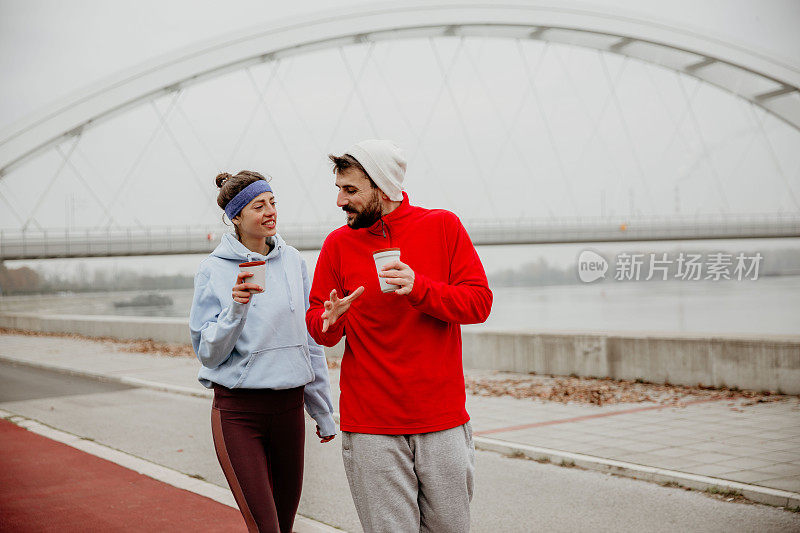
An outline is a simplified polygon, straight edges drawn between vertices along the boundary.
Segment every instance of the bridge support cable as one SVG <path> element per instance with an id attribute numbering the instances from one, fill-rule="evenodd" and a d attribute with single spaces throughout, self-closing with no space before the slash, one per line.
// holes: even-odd
<path id="1" fill-rule="evenodd" d="M 697 83 L 688 98 L 683 98 L 683 107 L 680 114 L 677 119 L 673 120 L 673 114 L 667 112 L 667 115 L 673 123 L 673 127 L 669 139 L 655 164 L 653 168 L 659 169 L 664 167 L 670 148 L 677 137 L 681 140 L 687 152 L 695 152 L 694 148 L 682 133 L 682 127 L 685 120 L 689 113 L 690 108 L 690 104 L 695 98 L 702 84 Z M 650 65 L 644 64 L 644 70 L 656 94 L 661 102 L 663 107 L 667 110 L 667 104 L 659 86 L 653 78 L 650 69 Z"/>
<path id="2" fill-rule="evenodd" d="M 154 101 L 153 106 L 156 113 L 162 121 L 164 130 L 184 163 L 188 169 L 191 176 L 191 181 L 196 184 L 201 194 L 206 200 L 201 217 L 203 217 L 211 211 L 213 205 L 215 205 L 215 196 L 211 187 L 203 185 L 201 181 L 201 173 L 196 170 L 193 163 L 186 153 L 179 140 L 174 133 L 167 119 L 158 108 Z M 176 107 L 180 107 L 180 102 L 176 101 Z"/>
<path id="3" fill-rule="evenodd" d="M 795 208 L 800 210 L 800 205 L 788 177 L 779 161 L 773 145 L 765 129 L 762 121 L 755 109 L 754 104 L 749 103 L 748 107 L 761 134 L 761 137 L 764 141 L 765 147 L 775 168 L 782 180 L 785 186 Z"/>
<path id="4" fill-rule="evenodd" d="M 44 189 L 42 193 L 38 195 L 36 202 L 22 226 L 23 231 L 27 230 L 32 222 L 43 231 L 43 228 L 35 218 L 36 213 L 41 205 L 49 194 L 53 185 L 67 166 L 68 161 L 80 141 L 80 134 L 75 136 L 66 156 L 62 152 L 59 147 L 58 152 L 61 157 L 61 161 L 57 169 Z"/>
<path id="5" fill-rule="evenodd" d="M 314 147 L 315 153 L 320 155 L 320 158 L 327 162 L 329 160 L 323 155 L 327 153 L 326 148 L 321 145 L 314 132 L 301 112 L 293 96 L 286 86 L 280 71 L 276 71 L 276 78 L 277 88 L 281 91 L 283 99 L 289 103 L 289 107 L 309 140 L 310 145 Z M 297 164 L 294 157 L 291 157 L 291 163 L 300 180 L 305 179 L 304 176 L 316 177 L 319 167 L 316 158 L 310 160 L 308 164 L 308 173 L 304 174 Z M 314 196 L 308 192 L 307 196 L 309 201 L 313 201 Z"/>
<path id="6" fill-rule="evenodd" d="M 678 74 L 678 80 L 682 95 L 686 101 L 692 123 L 700 141 L 705 158 L 711 171 L 718 194 L 723 203 L 723 212 L 728 212 L 730 208 L 728 200 L 722 185 L 718 170 L 714 161 L 704 134 L 697 118 L 696 112 L 686 89 L 682 74 Z"/>
<path id="7" fill-rule="evenodd" d="M 21 227 L 24 223 L 24 222 L 19 214 L 14 207 L 12 202 L 8 200 L 0 189 L 0 198 L 6 205 L 9 211 L 19 223 Z M 2 182 L 0 182 L 0 185 L 2 185 Z"/>
<path id="8" fill-rule="evenodd" d="M 317 153 L 322 154 L 326 153 L 326 148 L 322 146 L 313 129 L 309 126 L 308 122 L 303 115 L 292 94 L 287 88 L 279 70 L 276 74 L 276 78 L 277 86 L 280 90 L 285 101 L 289 103 L 291 109 L 305 133 L 308 137 L 312 145 Z"/>
<path id="9" fill-rule="evenodd" d="M 283 58 L 271 58 L 266 61 L 279 62 L 275 67 L 274 74 L 271 74 L 267 82 L 263 87 L 263 91 L 259 92 L 252 110 L 254 118 L 258 115 L 258 111 L 264 109 L 264 105 L 268 105 L 266 101 L 268 93 L 272 90 L 273 86 L 277 87 L 279 83 L 279 76 L 282 71 L 287 74 L 291 73 L 295 65 L 294 61 L 284 61 Z M 270 132 L 270 124 L 264 112 L 264 120 L 255 123 L 254 129 L 252 129 L 243 137 L 242 146 L 245 146 L 244 140 L 248 138 L 255 139 L 262 139 Z M 262 146 L 257 142 L 251 144 L 246 156 L 236 157 L 246 162 L 252 161 L 258 158 L 258 153 Z M 256 77 L 257 73 L 251 69 L 251 73 L 258 86 L 258 80 Z"/>
<path id="10" fill-rule="evenodd" d="M 664 168 L 671 148 L 676 139 L 680 140 L 687 153 L 693 154 L 695 160 L 689 165 L 684 165 L 679 171 L 674 183 L 676 207 L 679 203 L 679 185 L 691 177 L 702 160 L 711 155 L 702 150 L 698 152 L 695 146 L 687 139 L 683 132 L 683 126 L 687 118 L 691 115 L 693 103 L 703 83 L 698 81 L 690 92 L 682 96 L 682 108 L 678 117 L 674 119 L 673 114 L 667 113 L 673 126 L 668 141 L 665 145 L 653 168 L 658 169 Z M 655 93 L 666 110 L 667 104 L 659 86 L 653 78 L 650 64 L 644 64 L 643 69 Z M 749 146 L 745 151 L 749 150 Z M 738 165 L 733 167 L 738 168 Z"/>
<path id="11" fill-rule="evenodd" d="M 269 76 L 263 87 L 259 88 L 256 84 L 254 87 L 257 99 L 250 112 L 243 128 L 235 143 L 227 160 L 225 167 L 220 169 L 220 171 L 228 172 L 232 171 L 231 167 L 240 149 L 242 144 L 247 137 L 254 122 L 257 114 L 257 110 L 262 106 L 262 101 L 266 92 L 276 78 L 276 74 L 281 64 L 281 59 L 269 61 L 271 67 Z M 249 79 L 252 79 L 251 69 L 248 67 L 244 69 Z"/>
<path id="12" fill-rule="evenodd" d="M 177 110 L 184 122 L 189 128 L 193 136 L 210 161 L 216 169 L 222 169 L 216 157 L 202 138 L 191 120 L 181 105 Z"/>
<path id="13" fill-rule="evenodd" d="M 398 115 L 416 144 L 416 154 L 423 159 L 426 166 L 425 172 L 428 172 L 435 167 L 427 148 L 423 143 L 421 137 L 422 133 L 413 126 L 403 108 L 401 101 L 393 87 L 393 84 L 389 82 L 381 65 L 373 55 L 371 60 L 372 65 L 381 80 L 386 91 L 393 103 L 394 109 L 398 110 Z M 456 205 L 451 196 L 447 186 L 442 186 L 442 179 L 425 179 L 423 182 L 427 184 L 436 184 L 446 204 L 452 206 Z M 440 84 L 440 91 L 444 85 Z"/>
<path id="14" fill-rule="evenodd" d="M 604 52 L 598 50 L 598 54 L 604 75 L 612 95 L 612 100 L 619 116 L 631 153 L 651 211 L 655 212 L 655 207 L 650 189 L 639 154 L 636 143 L 631 133 L 629 125 L 617 93 L 617 87 L 610 74 Z M 628 61 L 627 56 L 623 56 L 623 64 Z"/>
<path id="15" fill-rule="evenodd" d="M 469 48 L 465 47 L 465 55 L 475 75 L 475 79 L 479 80 L 480 85 L 486 98 L 491 104 L 494 112 L 499 121 L 504 134 L 500 149 L 489 167 L 489 178 L 494 182 L 496 170 L 502 168 L 501 163 L 507 146 L 511 146 L 516 156 L 516 160 L 521 163 L 526 174 L 532 180 L 536 173 L 531 167 L 525 155 L 521 150 L 514 136 L 514 132 L 520 119 L 525 105 L 530 98 L 530 90 L 526 88 L 522 93 L 519 104 L 516 106 L 510 123 L 506 122 L 498 105 L 491 93 L 473 55 L 469 52 Z M 553 217 L 552 211 L 541 195 L 533 194 L 537 199 L 542 202 L 544 209 Z M 542 62 L 540 58 L 533 74 L 534 79 L 538 74 Z M 522 64 L 523 70 L 526 65 Z M 521 44 L 518 39 L 517 44 Z"/>
<path id="16" fill-rule="evenodd" d="M 532 96 L 543 122 L 548 140 L 553 153 L 555 157 L 560 176 L 563 182 L 569 200 L 577 217 L 581 215 L 577 204 L 571 182 L 566 172 L 564 163 L 553 134 L 548 116 L 535 86 L 535 81 L 531 69 L 529 60 L 522 47 L 519 41 L 517 48 L 525 66 L 525 74 L 526 82 L 531 92 Z M 546 43 L 539 59 L 541 63 L 549 48 L 549 43 Z"/>
<path id="17" fill-rule="evenodd" d="M 115 207 L 120 197 L 126 188 L 130 180 L 138 169 L 145 156 L 154 142 L 159 136 L 163 128 L 164 122 L 170 115 L 175 108 L 181 95 L 181 92 L 175 92 L 172 96 L 165 112 L 161 116 L 157 113 L 158 122 L 155 128 L 139 152 L 118 186 L 109 203 L 109 208 Z M 104 224 L 107 228 L 114 221 L 107 219 Z"/>
<path id="18" fill-rule="evenodd" d="M 56 147 L 57 152 L 65 161 L 73 173 L 89 192 L 95 201 L 101 208 L 109 219 L 117 222 L 114 218 L 107 205 L 103 202 L 90 184 L 72 162 L 71 158 L 74 154 L 79 153 L 78 147 L 79 143 L 75 142 L 74 149 L 69 156 L 65 155 L 60 147 Z"/>
<path id="19" fill-rule="evenodd" d="M 81 146 L 82 143 L 78 143 L 72 158 L 73 159 L 78 156 L 82 159 L 83 164 L 87 166 L 89 171 L 89 175 L 94 177 L 101 178 L 103 174 L 92 161 L 92 158 L 87 155 L 83 150 Z M 108 203 L 104 203 L 100 202 L 101 206 L 106 215 L 106 219 L 100 220 L 101 225 L 107 222 L 108 226 L 115 225 L 122 227 L 118 220 L 113 216 Z M 106 197 L 111 196 L 112 189 L 110 184 L 101 179 L 105 186 Z M 141 224 L 135 215 L 133 217 L 137 224 Z M 84 180 L 88 182 L 91 180 L 85 180 L 85 175 Z M 77 174 L 77 169 L 74 170 Z M 72 162 L 70 165 L 73 166 Z"/>
<path id="20" fill-rule="evenodd" d="M 447 85 L 447 81 L 450 76 L 463 47 L 463 41 L 459 40 L 451 61 L 446 71 L 443 75 L 438 85 L 435 96 L 428 111 L 424 123 L 416 136 L 417 144 L 411 152 L 412 155 L 408 162 L 409 167 L 418 159 L 418 154 L 422 153 L 427 154 L 425 147 L 425 142 L 436 111 L 441 100 L 446 90 Z M 434 165 L 429 165 L 426 169 L 425 173 L 423 177 L 424 182 L 435 181 L 431 179 L 430 171 L 435 170 Z"/>
<path id="21" fill-rule="evenodd" d="M 347 114 L 347 111 L 354 97 L 356 96 L 357 86 L 361 81 L 373 54 L 375 43 L 370 41 L 367 46 L 367 50 L 360 67 L 355 77 L 355 81 L 344 102 L 344 104 L 339 112 L 335 121 L 334 126 L 327 141 L 324 146 L 329 147 L 333 146 L 338 132 L 341 127 L 343 121 Z M 328 164 L 327 159 L 320 159 L 320 163 L 316 165 L 313 175 L 317 175 L 319 172 L 323 171 Z"/>
<path id="22" fill-rule="evenodd" d="M 335 125 L 325 146 L 333 146 L 336 136 L 347 113 L 347 111 L 354 97 L 356 96 L 357 86 L 361 81 L 374 51 L 375 43 L 371 41 L 368 45 L 367 51 L 354 82 L 353 86 L 349 92 L 347 97 L 335 123 Z"/>
<path id="23" fill-rule="evenodd" d="M 794 174 L 794 181 L 800 183 L 800 165 L 799 163 L 797 170 Z"/>
<path id="24" fill-rule="evenodd" d="M 317 207 L 305 181 L 305 179 L 297 166 L 295 159 L 292 155 L 283 133 L 276 122 L 270 109 L 262 94 L 259 98 L 259 103 L 265 114 L 284 152 L 288 155 L 287 159 L 295 175 L 297 181 L 305 195 L 305 201 L 301 202 L 301 209 L 309 206 L 312 208 L 311 215 L 317 211 Z M 247 73 L 253 88 L 257 90 L 257 86 L 256 81 L 249 69 Z"/>
<path id="25" fill-rule="evenodd" d="M 441 74 L 444 80 L 445 88 L 457 117 L 462 135 L 466 144 L 467 149 L 477 170 L 479 179 L 486 195 L 485 199 L 494 217 L 498 216 L 484 170 L 476 151 L 468 130 L 461 108 L 456 98 L 448 77 L 444 76 L 446 71 L 440 52 L 433 40 L 429 38 L 429 42 Z M 459 37 L 459 49 L 463 48 L 464 37 Z M 453 64 L 457 60 L 453 57 Z"/>
<path id="26" fill-rule="evenodd" d="M 613 100 L 613 94 L 610 85 L 606 94 L 600 107 L 600 111 L 596 119 L 592 125 L 592 129 L 589 140 L 581 151 L 580 157 L 585 157 L 585 153 L 590 145 L 591 140 L 596 137 L 603 138 L 599 133 L 599 129 L 607 114 L 607 111 Z M 617 177 L 613 187 L 614 201 L 615 205 L 619 203 L 620 194 L 623 189 L 623 183 L 625 180 L 625 173 L 623 169 L 618 168 Z M 628 63 L 627 61 L 623 61 L 613 80 L 613 84 L 618 84 L 626 70 Z M 609 149 L 609 157 L 611 160 L 611 153 Z M 608 144 L 605 145 L 608 150 Z"/>
<path id="27" fill-rule="evenodd" d="M 339 47 L 339 54 L 349 78 L 353 86 L 355 98 L 357 99 L 360 104 L 370 128 L 372 132 L 373 138 L 381 138 L 372 115 L 360 89 L 360 81 L 357 80 L 343 47 Z M 364 70 L 366 70 L 372 56 L 370 52 L 370 58 L 365 59 L 364 66 Z M 374 50 L 374 42 L 370 45 Z"/>
<path id="28" fill-rule="evenodd" d="M 603 120 L 604 115 L 612 97 L 610 93 L 606 94 L 597 116 L 592 120 L 591 112 L 586 103 L 579 90 L 576 82 L 559 51 L 556 49 L 553 53 L 563 73 L 574 93 L 576 98 L 580 103 L 583 113 L 589 120 L 591 124 L 590 135 L 582 147 L 577 158 L 576 169 L 580 169 L 586 158 L 586 154 L 593 141 L 597 138 L 601 145 L 602 150 L 608 155 L 608 160 L 611 162 L 618 177 L 615 188 L 619 188 L 619 182 L 623 174 L 622 170 L 618 165 L 615 159 L 612 155 L 612 151 L 602 135 L 598 136 L 599 127 Z M 618 83 L 625 69 L 626 63 L 623 63 L 616 75 L 614 83 Z"/>

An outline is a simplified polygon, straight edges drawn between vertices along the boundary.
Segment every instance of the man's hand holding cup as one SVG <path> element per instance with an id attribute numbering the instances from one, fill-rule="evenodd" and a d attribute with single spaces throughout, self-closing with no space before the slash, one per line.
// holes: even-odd
<path id="1" fill-rule="evenodd" d="M 399 287 L 392 291 L 399 295 L 407 295 L 412 291 L 415 279 L 415 273 L 409 266 L 398 259 L 396 259 L 384 264 L 378 276 L 387 283 Z"/>

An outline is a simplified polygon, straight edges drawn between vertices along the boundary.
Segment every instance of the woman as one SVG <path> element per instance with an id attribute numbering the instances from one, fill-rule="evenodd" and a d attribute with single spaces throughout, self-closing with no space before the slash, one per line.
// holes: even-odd
<path id="1" fill-rule="evenodd" d="M 212 433 L 218 459 L 249 530 L 263 532 L 290 532 L 300 498 L 303 473 L 304 426 L 303 403 L 317 424 L 317 434 L 323 442 L 331 441 L 336 433 L 324 350 L 307 335 L 304 319 L 310 286 L 306 265 L 296 249 L 286 244 L 276 232 L 277 215 L 274 194 L 266 179 L 256 172 L 243 171 L 234 176 L 226 173 L 216 176 L 216 184 L 220 189 L 217 202 L 234 225 L 236 235 L 224 234 L 221 243 L 199 266 L 190 316 L 190 326 L 194 350 L 202 364 L 198 378 L 203 385 L 214 390 L 212 413 Z M 262 287 L 246 279 L 254 274 L 239 271 L 239 263 L 264 260 L 266 284 Z"/>

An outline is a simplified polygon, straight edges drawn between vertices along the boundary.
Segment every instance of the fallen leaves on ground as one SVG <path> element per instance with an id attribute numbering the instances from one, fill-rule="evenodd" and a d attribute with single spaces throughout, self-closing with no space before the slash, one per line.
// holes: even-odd
<path id="1" fill-rule="evenodd" d="M 14 335 L 44 337 L 56 337 L 99 342 L 112 346 L 122 351 L 136 353 L 143 353 L 154 354 L 177 357 L 194 357 L 194 353 L 191 345 L 179 343 L 167 343 L 154 341 L 149 339 L 145 340 L 127 340 L 108 337 L 93 337 L 77 334 L 54 332 L 40 332 L 9 328 L 0 328 L 0 335 Z"/>
<path id="2" fill-rule="evenodd" d="M 573 377 L 508 375 L 502 372 L 489 375 L 466 375 L 466 392 L 480 396 L 508 396 L 520 399 L 534 399 L 564 403 L 572 402 L 599 406 L 624 403 L 637 403 L 648 402 L 670 405 L 680 406 L 689 401 L 708 400 L 748 400 L 742 405 L 779 401 L 790 397 L 769 392 L 710 387 L 702 384 L 692 387 L 679 385 L 650 383 L 639 380 L 615 380 L 607 378 L 587 378 Z"/>
<path id="3" fill-rule="evenodd" d="M 103 342 L 110 342 L 118 346 L 123 351 L 135 353 L 142 353 L 155 354 L 178 357 L 194 357 L 195 355 L 191 345 L 187 344 L 179 344 L 163 343 L 150 340 L 140 340 L 124 341 L 115 339 Z"/>

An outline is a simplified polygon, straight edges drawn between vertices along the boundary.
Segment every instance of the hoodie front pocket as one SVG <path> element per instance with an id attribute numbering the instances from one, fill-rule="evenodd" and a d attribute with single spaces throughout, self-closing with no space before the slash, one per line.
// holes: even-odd
<path id="1" fill-rule="evenodd" d="M 314 375 L 309 358 L 303 345 L 287 346 L 260 350 L 251 353 L 250 359 L 237 384 L 236 388 L 257 388 L 286 389 L 305 385 L 314 379 Z"/>

